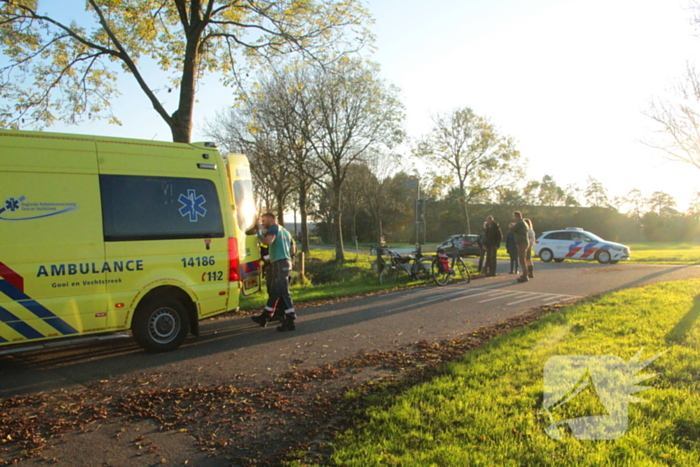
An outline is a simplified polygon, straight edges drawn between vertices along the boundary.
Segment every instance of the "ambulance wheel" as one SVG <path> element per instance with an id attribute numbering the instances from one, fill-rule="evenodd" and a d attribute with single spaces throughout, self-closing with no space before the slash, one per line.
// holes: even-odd
<path id="1" fill-rule="evenodd" d="M 602 249 L 601 251 L 600 249 L 596 255 L 596 258 L 599 263 L 604 264 L 609 263 L 611 260 L 611 256 L 609 251 L 608 250 Z"/>
<path id="2" fill-rule="evenodd" d="M 139 303 L 132 321 L 132 334 L 137 343 L 148 352 L 153 353 L 170 351 L 179 347 L 185 339 L 189 331 L 189 321 L 187 311 L 181 302 L 172 298 L 161 296 L 156 296 Z"/>
<path id="3" fill-rule="evenodd" d="M 552 261 L 553 257 L 553 253 L 550 249 L 544 248 L 546 249 L 541 250 L 539 255 L 541 260 L 544 262 L 548 262 Z"/>

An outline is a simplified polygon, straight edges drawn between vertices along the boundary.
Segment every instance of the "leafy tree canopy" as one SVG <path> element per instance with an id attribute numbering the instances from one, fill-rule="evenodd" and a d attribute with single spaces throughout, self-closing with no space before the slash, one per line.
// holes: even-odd
<path id="1" fill-rule="evenodd" d="M 206 74 L 217 73 L 226 85 L 239 85 L 242 71 L 278 56 L 296 52 L 323 64 L 358 50 L 373 39 L 365 25 L 371 21 L 360 0 L 85 0 L 85 13 L 69 21 L 64 20 L 67 5 L 81 3 L 76 1 L 53 2 L 34 0 L 0 0 L 0 50 L 5 58 L 0 64 L 0 126 L 17 128 L 21 125 L 37 128 L 45 127 L 58 120 L 75 123 L 84 118 L 93 119 L 107 116 L 113 124 L 120 122 L 110 109 L 111 101 L 120 94 L 116 83 L 123 73 L 131 75 L 137 82 L 151 106 L 170 127 L 175 141 L 188 142 L 190 137 L 197 82 Z M 167 74 L 166 85 L 149 83 L 147 70 L 155 66 Z M 167 111 L 158 93 L 179 91 L 175 110 Z"/>

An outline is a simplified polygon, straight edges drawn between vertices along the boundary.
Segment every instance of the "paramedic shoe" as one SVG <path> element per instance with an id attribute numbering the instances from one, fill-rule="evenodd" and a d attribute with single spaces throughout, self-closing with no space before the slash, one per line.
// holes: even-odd
<path id="1" fill-rule="evenodd" d="M 293 331 L 296 329 L 295 324 L 295 319 L 294 317 L 286 316 L 284 321 L 283 321 L 282 325 L 277 327 L 277 331 L 282 332 L 289 331 Z"/>
<path id="2" fill-rule="evenodd" d="M 279 321 L 280 323 L 284 322 L 284 313 L 280 311 L 276 311 L 270 319 L 269 317 L 269 321 Z"/>
<path id="3" fill-rule="evenodd" d="M 255 316 L 251 317 L 252 320 L 263 328 L 266 327 L 267 323 L 268 320 L 266 316 L 262 315 L 257 315 L 259 316 Z"/>

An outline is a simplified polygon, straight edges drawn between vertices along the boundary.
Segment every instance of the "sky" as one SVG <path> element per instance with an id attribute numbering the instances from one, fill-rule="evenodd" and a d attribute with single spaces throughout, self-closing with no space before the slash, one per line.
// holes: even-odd
<path id="1" fill-rule="evenodd" d="M 368 8 L 375 20 L 376 51 L 371 58 L 381 65 L 383 78 L 400 88 L 407 115 L 406 126 L 410 138 L 418 138 L 431 130 L 431 116 L 467 106 L 487 117 L 506 135 L 512 136 L 527 163 L 527 179 L 541 179 L 547 173 L 560 185 L 577 184 L 583 188 L 589 175 L 602 182 L 612 196 L 623 196 L 636 187 L 647 196 L 659 190 L 673 195 L 683 211 L 694 193 L 700 191 L 700 171 L 689 165 L 666 160 L 662 152 L 642 144 L 655 130 L 649 118 L 643 115 L 653 99 L 663 95 L 682 75 L 688 61 L 700 56 L 699 30 L 691 26 L 690 0 L 468 0 L 368 0 Z M 170 132 L 128 76 L 120 81 L 122 96 L 115 104 L 115 113 L 125 123 L 121 127 L 98 122 L 77 126 L 53 125 L 51 131 L 169 140 Z M 210 79 L 199 86 L 193 140 L 204 140 L 204 124 L 232 102 L 231 92 Z"/>

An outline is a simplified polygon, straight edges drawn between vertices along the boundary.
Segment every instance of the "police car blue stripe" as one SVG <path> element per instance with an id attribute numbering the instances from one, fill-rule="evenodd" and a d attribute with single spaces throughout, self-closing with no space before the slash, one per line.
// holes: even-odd
<path id="1" fill-rule="evenodd" d="M 74 334 L 78 333 L 78 331 L 42 305 L 35 301 L 11 284 L 4 280 L 0 280 L 0 291 L 17 302 L 38 317 L 43 319 L 58 331 L 65 335 Z"/>
<path id="2" fill-rule="evenodd" d="M 22 321 L 12 313 L 4 308 L 0 306 L 0 320 L 23 336 L 28 339 L 33 339 L 46 337 L 40 333 L 26 323 Z"/>
<path id="3" fill-rule="evenodd" d="M 598 242 L 594 242 L 596 243 L 589 243 L 585 246 L 583 250 L 584 252 L 584 257 L 586 253 L 597 245 L 598 245 Z"/>

